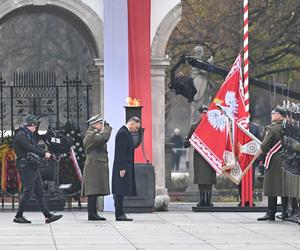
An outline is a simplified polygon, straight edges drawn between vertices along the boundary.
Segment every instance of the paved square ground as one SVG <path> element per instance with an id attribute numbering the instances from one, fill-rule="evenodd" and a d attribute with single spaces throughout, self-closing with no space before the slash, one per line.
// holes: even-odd
<path id="1" fill-rule="evenodd" d="M 0 211 L 0 250 L 10 250 L 29 249 L 27 250 L 42 249 L 52 250 L 59 249 L 103 249 L 108 250 L 147 249 L 151 250 L 162 249 L 176 249 L 180 250 L 187 249 L 244 249 L 300 249 L 300 225 L 280 221 L 270 222 L 257 222 L 256 218 L 264 213 L 197 213 L 186 211 L 181 211 L 158 212 L 150 214 L 130 214 L 134 222 L 115 222 L 113 213 L 105 212 L 101 214 L 107 218 L 107 222 L 93 222 L 87 221 L 87 213 L 83 211 L 65 211 L 63 219 L 52 224 L 45 224 L 41 212 L 26 212 L 25 216 L 33 222 L 28 225 L 23 225 L 12 223 L 15 212 Z"/>

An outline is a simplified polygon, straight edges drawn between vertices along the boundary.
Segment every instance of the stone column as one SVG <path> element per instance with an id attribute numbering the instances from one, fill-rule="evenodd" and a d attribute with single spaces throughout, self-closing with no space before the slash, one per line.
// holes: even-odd
<path id="1" fill-rule="evenodd" d="M 170 64 L 170 60 L 166 58 L 152 58 L 151 66 L 152 96 L 152 122 L 153 160 L 153 166 L 155 167 L 156 189 L 155 207 L 159 210 L 166 210 L 170 200 L 165 184 L 165 71 L 166 67 Z"/>
<path id="2" fill-rule="evenodd" d="M 92 103 L 91 115 L 93 115 L 99 113 L 103 116 L 104 116 L 104 63 L 102 59 L 94 59 L 94 64 L 88 65 L 88 69 L 89 83 L 92 84 L 92 89 L 91 93 Z M 98 210 L 103 211 L 104 207 L 104 198 L 99 196 L 97 206 Z"/>
<path id="3" fill-rule="evenodd" d="M 93 102 L 92 106 L 93 114 L 100 113 L 103 117 L 104 115 L 104 63 L 103 59 L 94 59 L 94 65 L 89 65 L 88 68 L 92 86 L 93 86 L 92 93 Z"/>

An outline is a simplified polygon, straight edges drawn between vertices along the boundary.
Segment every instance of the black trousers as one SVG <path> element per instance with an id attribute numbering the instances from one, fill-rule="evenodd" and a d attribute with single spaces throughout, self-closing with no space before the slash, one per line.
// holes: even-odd
<path id="1" fill-rule="evenodd" d="M 174 152 L 174 159 L 173 170 L 174 170 L 178 171 L 179 169 L 181 156 L 182 152 L 181 151 L 178 151 Z"/>
<path id="2" fill-rule="evenodd" d="M 45 217 L 49 217 L 51 215 L 45 201 L 43 187 L 41 175 L 37 169 L 27 168 L 29 169 L 24 169 L 20 171 L 21 180 L 23 188 L 23 193 L 21 198 L 16 216 L 16 217 L 20 217 L 23 216 L 23 213 L 25 209 L 26 204 L 30 199 L 33 195 L 35 195 L 39 206 Z"/>
<path id="3" fill-rule="evenodd" d="M 211 192 L 212 190 L 212 185 L 210 184 L 198 184 L 198 187 L 199 191 L 207 192 Z"/>
<path id="4" fill-rule="evenodd" d="M 97 213 L 96 205 L 97 201 L 97 195 L 89 195 L 88 198 L 88 214 L 93 215 Z"/>
<path id="5" fill-rule="evenodd" d="M 114 196 L 115 213 L 115 217 L 119 217 L 123 215 L 124 215 L 123 204 L 124 196 L 116 194 Z"/>

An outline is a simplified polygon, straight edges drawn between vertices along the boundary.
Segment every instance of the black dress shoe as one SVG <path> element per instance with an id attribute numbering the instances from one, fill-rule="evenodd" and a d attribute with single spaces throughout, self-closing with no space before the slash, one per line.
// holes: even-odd
<path id="1" fill-rule="evenodd" d="M 259 221 L 275 221 L 275 214 L 273 214 L 267 213 L 266 215 L 257 219 Z"/>
<path id="2" fill-rule="evenodd" d="M 51 215 L 51 216 L 46 218 L 45 223 L 49 224 L 50 223 L 54 222 L 62 218 L 64 216 L 62 215 Z"/>
<path id="3" fill-rule="evenodd" d="M 29 224 L 32 222 L 28 220 L 22 216 L 20 217 L 15 217 L 13 221 L 13 222 L 23 224 Z"/>
<path id="4" fill-rule="evenodd" d="M 88 216 L 88 220 L 91 221 L 106 221 L 106 218 L 100 216 L 96 213 L 97 214 L 89 214 Z"/>
<path id="5" fill-rule="evenodd" d="M 116 217 L 116 221 L 133 221 L 133 219 L 131 218 L 129 218 L 125 215 L 121 215 L 123 216 Z"/>
<path id="6" fill-rule="evenodd" d="M 281 218 L 282 220 L 286 220 L 290 218 L 289 214 L 287 213 L 282 213 Z"/>

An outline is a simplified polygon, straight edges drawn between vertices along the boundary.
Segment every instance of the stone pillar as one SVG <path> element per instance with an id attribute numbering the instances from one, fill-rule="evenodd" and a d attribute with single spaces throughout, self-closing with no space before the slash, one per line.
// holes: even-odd
<path id="1" fill-rule="evenodd" d="M 93 100 L 92 109 L 93 114 L 95 114 L 100 113 L 103 117 L 104 115 L 104 63 L 103 59 L 94 59 L 94 65 L 89 65 L 88 68 L 91 81 L 90 82 L 92 85 L 92 96 Z"/>
<path id="2" fill-rule="evenodd" d="M 104 114 L 104 63 L 102 59 L 94 59 L 94 64 L 88 65 L 88 71 L 89 83 L 92 84 L 92 89 L 91 93 L 92 103 L 91 115 L 95 114 L 100 113 L 103 118 Z M 98 210 L 103 211 L 104 207 L 104 198 L 100 196 L 98 200 L 97 206 Z"/>
<path id="3" fill-rule="evenodd" d="M 165 71 L 166 67 L 170 64 L 170 60 L 166 58 L 152 58 L 151 66 L 152 96 L 152 108 L 153 112 L 152 119 L 152 124 L 153 156 L 153 166 L 155 167 L 156 189 L 155 207 L 159 210 L 166 210 L 170 199 L 166 188 L 165 181 Z"/>

